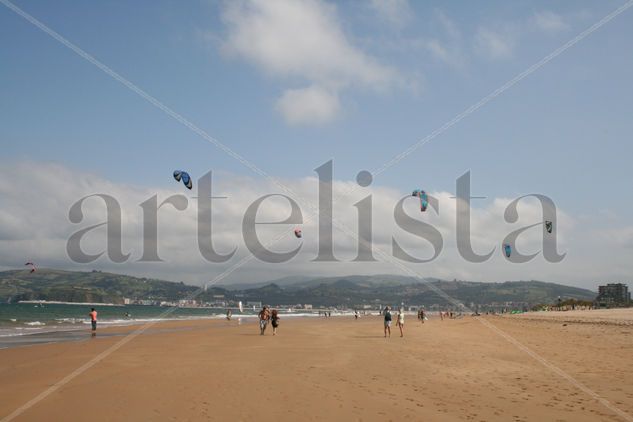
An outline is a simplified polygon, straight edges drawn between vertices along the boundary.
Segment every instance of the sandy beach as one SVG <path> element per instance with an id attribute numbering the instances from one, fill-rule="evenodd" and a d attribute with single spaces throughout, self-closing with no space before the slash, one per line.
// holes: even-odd
<path id="1" fill-rule="evenodd" d="M 619 309 L 595 309 L 590 311 L 584 310 L 579 310 L 559 312 L 533 312 L 515 315 L 512 317 L 520 318 L 526 320 L 547 320 L 560 322 L 596 324 L 609 325 L 633 325 L 633 308 L 621 308 Z"/>
<path id="2" fill-rule="evenodd" d="M 599 319 L 619 311 L 590 311 L 577 315 L 554 313 L 505 317 L 493 316 L 440 321 L 434 317 L 422 325 L 411 315 L 406 322 L 405 337 L 401 339 L 394 328 L 391 338 L 383 338 L 381 318 L 377 316 L 360 318 L 285 318 L 277 335 L 260 336 L 255 321 L 188 321 L 157 324 L 145 333 L 121 344 L 133 327 L 103 329 L 94 340 L 87 334 L 85 340 L 0 350 L 0 417 L 4 418 L 115 344 L 118 348 L 17 416 L 14 420 L 258 420 L 263 421 L 308 420 L 541 421 L 618 421 L 633 418 L 633 326 L 619 323 L 633 320 L 633 313 L 626 310 L 613 317 L 618 323 L 562 323 L 558 318 Z M 581 388 L 504 338 L 497 329 L 529 348 L 534 353 L 587 388 Z"/>

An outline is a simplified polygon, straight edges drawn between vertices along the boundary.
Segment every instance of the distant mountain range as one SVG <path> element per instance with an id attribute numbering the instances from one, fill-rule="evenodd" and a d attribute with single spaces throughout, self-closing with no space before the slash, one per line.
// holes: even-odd
<path id="1" fill-rule="evenodd" d="M 268 281 L 240 283 L 222 284 L 218 284 L 218 287 L 222 287 L 230 290 L 241 290 L 262 287 L 271 284 L 275 284 L 282 288 L 292 290 L 299 290 L 308 287 L 323 284 L 332 284 L 343 279 L 365 287 L 406 285 L 438 280 L 429 278 L 421 279 L 406 276 L 392 275 L 353 275 L 349 276 L 325 277 L 290 276 Z"/>
<path id="2" fill-rule="evenodd" d="M 0 301 L 39 300 L 74 302 L 123 303 L 124 297 L 163 300 L 172 300 L 183 298 L 197 289 L 182 283 L 135 277 L 97 271 L 85 272 L 66 271 L 49 269 L 39 269 L 33 273 L 26 271 L 10 271 L 0 272 Z"/>
<path id="3" fill-rule="evenodd" d="M 311 304 L 315 306 L 354 306 L 366 304 L 400 304 L 421 305 L 446 304 L 446 300 L 436 293 L 431 284 L 456 299 L 468 304 L 482 304 L 513 302 L 525 302 L 530 304 L 553 303 L 560 297 L 564 299 L 593 300 L 597 294 L 589 290 L 552 283 L 537 281 L 511 281 L 500 283 L 490 283 L 428 279 L 422 280 L 410 277 L 393 275 L 378 275 L 366 276 L 356 275 L 340 277 L 288 277 L 268 282 L 211 287 L 194 298 L 200 301 L 211 302 L 216 300 L 261 302 L 276 305 Z M 106 303 L 123 303 L 124 298 L 164 301 L 176 301 L 194 294 L 200 288 L 182 283 L 101 272 L 82 272 L 39 269 L 34 273 L 21 270 L 0 272 L 0 302 L 15 302 L 21 300 L 37 300 Z"/>

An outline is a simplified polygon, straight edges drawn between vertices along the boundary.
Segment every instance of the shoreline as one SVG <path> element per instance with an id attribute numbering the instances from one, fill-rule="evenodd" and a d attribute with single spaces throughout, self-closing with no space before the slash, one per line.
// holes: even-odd
<path id="1" fill-rule="evenodd" d="M 59 326 L 50 326 L 50 330 L 47 326 L 28 327 L 28 332 L 23 331 L 0 334 L 0 349 L 43 344 L 71 341 L 80 336 L 76 333 L 91 332 L 91 323 L 87 319 L 75 325 Z M 153 325 L 167 323 L 206 321 L 240 322 L 254 321 L 259 317 L 255 314 L 246 314 L 244 315 L 233 315 L 230 321 L 227 320 L 225 315 L 192 316 L 173 318 L 154 318 L 108 321 L 99 321 L 97 332 L 99 333 L 109 329 L 124 328 L 136 329 L 147 324 Z M 320 319 L 325 319 L 317 314 L 293 313 L 281 314 L 284 319 Z M 353 317 L 353 314 L 336 314 L 328 318 Z"/>
<path id="2" fill-rule="evenodd" d="M 181 327 L 169 323 L 205 321 L 197 319 L 195 320 L 161 320 L 151 321 L 126 325 L 108 326 L 98 328 L 94 336 L 90 326 L 66 330 L 59 330 L 35 333 L 31 333 L 20 336 L 0 338 L 0 350 L 23 348 L 24 347 L 43 346 L 60 344 L 70 342 L 77 342 L 86 341 L 97 338 L 123 337 L 147 325 L 149 325 L 142 334 L 151 334 L 159 332 L 166 332 L 190 329 L 186 327 Z"/>
<path id="3" fill-rule="evenodd" d="M 565 311 L 534 311 L 517 314 L 495 314 L 486 317 L 499 318 L 519 319 L 527 321 L 574 324 L 628 326 L 633 325 L 633 308 L 604 309 Z M 39 321 L 22 322 L 11 319 L 12 323 L 0 325 L 0 348 L 4 348 L 3 342 L 11 345 L 17 348 L 20 341 L 13 338 L 34 338 L 38 336 L 54 336 L 59 333 L 80 332 L 91 329 L 89 319 L 59 318 L 43 323 Z M 197 321 L 226 321 L 226 314 L 215 313 L 204 315 L 187 315 L 174 317 L 159 315 L 155 317 L 121 318 L 100 319 L 98 324 L 100 331 L 108 328 L 141 326 L 149 323 L 153 324 L 168 322 Z M 283 319 L 290 318 L 306 318 L 325 319 L 346 317 L 353 319 L 353 311 L 340 311 L 327 318 L 319 315 L 318 310 L 313 312 L 281 312 Z M 253 313 L 246 314 L 232 314 L 232 320 L 248 320 L 257 318 L 257 314 Z M 415 317 L 415 312 L 406 311 L 407 321 L 412 321 Z M 429 319 L 439 318 L 437 312 L 426 312 Z M 376 317 L 375 312 L 364 315 L 360 315 L 359 319 Z M 465 313 L 457 319 L 486 316 L 482 315 L 477 316 Z M 24 343 L 29 344 L 31 340 L 24 340 Z M 64 320 L 74 320 L 70 324 Z"/>

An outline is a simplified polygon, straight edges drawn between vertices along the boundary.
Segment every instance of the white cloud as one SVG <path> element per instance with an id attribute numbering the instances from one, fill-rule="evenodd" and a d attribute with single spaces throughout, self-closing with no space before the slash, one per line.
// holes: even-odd
<path id="1" fill-rule="evenodd" d="M 484 27 L 480 27 L 475 36 L 475 51 L 492 59 L 505 59 L 511 57 L 513 54 L 515 43 L 514 38 L 509 31 L 498 32 Z"/>
<path id="2" fill-rule="evenodd" d="M 453 40 L 457 40 L 461 38 L 461 32 L 459 29 L 457 24 L 451 19 L 442 11 L 438 9 L 434 13 L 435 20 L 439 23 L 441 27 L 448 37 Z"/>
<path id="3" fill-rule="evenodd" d="M 625 227 L 621 228 L 608 230 L 602 233 L 605 239 L 613 242 L 617 245 L 624 248 L 633 249 L 633 227 Z"/>
<path id="4" fill-rule="evenodd" d="M 181 212 L 167 205 L 159 211 L 159 252 L 165 263 L 137 263 L 142 254 L 143 215 L 139 204 L 156 194 L 160 203 L 171 195 L 179 193 L 197 197 L 174 182 L 173 188 L 138 188 L 53 164 L 31 162 L 27 163 L 4 163 L 3 170 L 21 180 L 20 184 L 0 183 L 2 210 L 0 214 L 0 267 L 20 268 L 26 260 L 33 259 L 39 266 L 88 270 L 94 268 L 124 273 L 200 283 L 210 279 L 249 254 L 243 241 L 241 224 L 245 210 L 256 199 L 265 194 L 279 192 L 277 187 L 265 181 L 214 173 L 214 190 L 228 194 L 229 199 L 213 201 L 213 239 L 216 250 L 225 253 L 237 247 L 237 254 L 227 263 L 215 264 L 205 261 L 198 250 L 196 238 L 196 200 L 190 198 L 188 208 Z M 444 248 L 439 258 L 430 263 L 412 265 L 398 260 L 424 276 L 492 281 L 533 278 L 577 284 L 619 278 L 633 271 L 629 248 L 632 229 L 621 230 L 622 236 L 616 237 L 586 230 L 585 224 L 575 225 L 573 219 L 561 209 L 558 216 L 559 250 L 569 254 L 560 264 L 548 264 L 540 255 L 528 264 L 512 265 L 501 256 L 500 245 L 504 237 L 513 230 L 542 220 L 538 201 L 522 201 L 519 207 L 519 222 L 506 225 L 502 215 L 509 199 L 497 198 L 484 207 L 472 209 L 471 221 L 473 249 L 481 255 L 496 247 L 496 252 L 491 260 L 482 264 L 469 264 L 458 255 L 455 243 L 455 224 L 456 202 L 448 192 L 433 192 L 440 202 L 440 215 L 430 209 L 420 214 L 416 198 L 409 196 L 405 202 L 406 212 L 412 217 L 430 223 L 443 234 Z M 402 273 L 400 268 L 388 262 L 350 262 L 357 254 L 357 240 L 334 228 L 334 253 L 341 262 L 327 263 L 312 262 L 317 253 L 318 221 L 311 214 L 311 209 L 299 200 L 304 219 L 302 240 L 298 241 L 290 234 L 272 248 L 276 251 L 289 251 L 301 245 L 300 254 L 288 263 L 277 265 L 254 260 L 234 273 L 229 280 L 269 279 L 289 275 L 321 275 Z M 133 254 L 126 263 L 116 264 L 103 257 L 91 264 L 74 264 L 66 255 L 66 241 L 72 232 L 105 220 L 104 202 L 97 198 L 86 200 L 84 208 L 85 221 L 76 225 L 68 222 L 68 209 L 80 198 L 93 193 L 103 193 L 115 196 L 121 205 L 123 217 L 123 252 Z M 386 187 L 361 188 L 352 195 L 335 201 L 335 218 L 356 233 L 358 214 L 354 204 L 371 193 L 373 199 L 373 234 L 375 246 L 390 254 L 392 235 L 408 253 L 421 258 L 432 256 L 433 250 L 427 242 L 400 229 L 393 220 L 394 205 L 409 193 Z M 289 207 L 285 200 L 278 198 L 265 201 L 258 215 L 258 221 L 281 221 L 289 215 Z M 310 177 L 283 181 L 298 195 L 313 204 L 317 203 L 318 179 Z M 523 253 L 539 252 L 542 232 L 537 227 L 520 236 L 517 248 Z M 85 237 L 84 248 L 93 253 L 104 250 L 105 232 L 101 227 Z M 289 225 L 262 225 L 256 230 L 264 243 L 291 229 Z M 356 184 L 348 181 L 335 181 L 333 187 L 335 198 Z"/>
<path id="5" fill-rule="evenodd" d="M 557 32 L 563 31 L 569 29 L 569 25 L 564 21 L 563 17 L 553 12 L 549 11 L 544 11 L 536 13 L 533 17 L 532 20 L 533 25 L 539 30 L 552 33 Z"/>
<path id="6" fill-rule="evenodd" d="M 463 66 L 465 59 L 462 47 L 462 37 L 461 32 L 458 27 L 445 13 L 440 10 L 436 10 L 433 16 L 432 27 L 437 26 L 439 29 L 435 31 L 441 36 L 427 40 L 424 44 L 425 48 L 429 51 L 434 58 L 451 66 L 459 68 Z"/>
<path id="7" fill-rule="evenodd" d="M 305 93 L 316 92 L 330 92 L 330 106 L 341 90 L 350 87 L 380 91 L 384 91 L 398 84 L 398 74 L 393 68 L 384 65 L 352 44 L 342 29 L 335 6 L 316 0 L 275 0 L 227 1 L 223 15 L 227 30 L 223 51 L 249 61 L 274 77 L 299 79 L 308 83 Z M 300 103 L 290 104 L 289 97 L 301 100 L 303 96 L 291 95 L 287 92 L 280 101 L 287 107 L 302 107 Z M 327 121 L 322 114 L 316 114 L 312 123 L 323 123 Z M 308 116 L 303 116 L 301 123 L 309 123 Z M 329 120 L 335 118 L 335 114 L 326 114 Z"/>
<path id="8" fill-rule="evenodd" d="M 507 59 L 513 56 L 518 43 L 523 40 L 529 35 L 533 35 L 535 31 L 551 34 L 569 30 L 571 26 L 569 22 L 578 19 L 572 15 L 564 16 L 546 10 L 535 13 L 531 16 L 521 20 L 499 22 L 495 25 L 487 26 L 481 25 L 475 34 L 474 51 L 479 54 L 493 60 Z"/>
<path id="9" fill-rule="evenodd" d="M 451 62 L 451 56 L 448 51 L 446 47 L 444 47 L 440 41 L 435 39 L 427 41 L 426 45 L 427 49 L 431 52 L 433 56 L 445 62 Z"/>
<path id="10" fill-rule="evenodd" d="M 341 108 L 338 96 L 336 92 L 331 92 L 318 86 L 312 86 L 307 88 L 290 90 L 285 91 L 281 98 L 277 102 L 277 108 L 284 118 L 287 123 L 295 125 L 300 124 L 319 124 L 328 122 L 333 120 L 339 115 Z"/>
<path id="11" fill-rule="evenodd" d="M 371 8 L 375 10 L 378 14 L 380 16 L 396 27 L 403 27 L 411 20 L 411 9 L 408 0 L 371 0 L 370 3 Z"/>

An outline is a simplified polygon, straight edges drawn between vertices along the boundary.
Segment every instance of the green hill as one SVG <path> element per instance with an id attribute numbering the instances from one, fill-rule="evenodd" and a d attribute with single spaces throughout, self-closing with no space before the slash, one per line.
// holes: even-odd
<path id="1" fill-rule="evenodd" d="M 213 295 L 222 295 L 228 300 L 259 301 L 273 305 L 289 305 L 308 303 L 318 306 L 354 306 L 366 304 L 392 304 L 429 305 L 436 304 L 443 305 L 448 302 L 433 287 L 438 288 L 452 297 L 467 304 L 485 304 L 510 302 L 531 304 L 554 303 L 559 296 L 564 299 L 593 300 L 597 294 L 585 289 L 538 281 L 517 281 L 497 283 L 470 282 L 466 281 L 422 280 L 407 277 L 386 275 L 313 278 L 303 277 L 291 283 L 289 278 L 248 286 L 241 285 L 232 291 L 222 287 L 214 287 L 198 294 L 195 298 L 202 301 L 213 301 Z M 197 287 L 182 283 L 102 272 L 81 272 L 41 269 L 34 273 L 23 270 L 0 272 L 0 301 L 39 300 L 77 302 L 96 302 L 123 303 L 123 298 L 171 301 L 183 299 L 197 292 Z"/>
<path id="2" fill-rule="evenodd" d="M 197 287 L 169 281 L 135 277 L 98 271 L 86 272 L 80 272 L 45 269 L 40 269 L 32 274 L 27 271 L 10 271 L 0 272 L 0 301 L 40 300 L 74 302 L 117 303 L 122 303 L 124 298 L 173 301 L 184 298 L 196 291 Z M 223 294 L 225 289 L 215 288 L 204 293 L 204 297 L 214 294 Z"/>
<path id="3" fill-rule="evenodd" d="M 554 304 L 559 296 L 564 299 L 593 300 L 597 294 L 589 290 L 552 283 L 536 281 L 520 281 L 497 283 L 489 283 L 458 281 L 447 281 L 437 280 L 433 281 L 409 280 L 396 282 L 387 278 L 383 283 L 373 276 L 368 281 L 359 276 L 312 280 L 312 282 L 301 282 L 301 287 L 288 286 L 283 288 L 274 283 L 263 287 L 230 291 L 248 300 L 274 304 L 290 304 L 309 303 L 315 305 L 334 306 L 338 305 L 353 306 L 365 304 L 404 304 L 429 306 L 435 304 L 444 305 L 448 304 L 447 300 L 432 287 L 438 288 L 450 296 L 468 305 L 472 303 L 481 305 L 495 303 L 513 302 L 517 303 L 524 302 L 530 304 Z"/>

